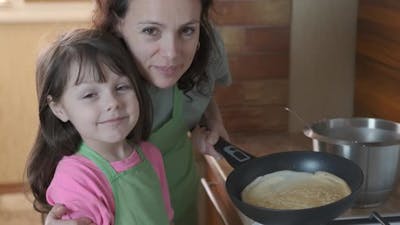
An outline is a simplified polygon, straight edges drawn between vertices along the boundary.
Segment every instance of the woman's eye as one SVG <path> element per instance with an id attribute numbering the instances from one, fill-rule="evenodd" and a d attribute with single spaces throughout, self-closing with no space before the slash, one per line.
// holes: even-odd
<path id="1" fill-rule="evenodd" d="M 188 37 L 192 36 L 195 31 L 195 28 L 191 27 L 184 27 L 182 30 L 182 34 L 187 37 Z"/>
<path id="2" fill-rule="evenodd" d="M 159 34 L 159 32 L 157 28 L 153 27 L 147 27 L 143 29 L 142 32 L 146 34 L 151 36 L 155 36 Z"/>

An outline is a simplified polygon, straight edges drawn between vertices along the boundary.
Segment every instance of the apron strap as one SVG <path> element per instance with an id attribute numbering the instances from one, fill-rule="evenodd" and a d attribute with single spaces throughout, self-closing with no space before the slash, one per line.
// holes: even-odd
<path id="1" fill-rule="evenodd" d="M 181 90 L 179 89 L 177 85 L 175 85 L 174 88 L 174 99 L 173 99 L 175 107 L 173 107 L 173 117 L 176 118 L 180 117 L 182 113 L 183 103 L 182 105 L 182 100 L 183 94 Z"/>
<path id="2" fill-rule="evenodd" d="M 117 173 L 111 165 L 110 162 L 105 159 L 99 154 L 95 151 L 86 145 L 83 142 L 79 148 L 78 153 L 89 159 L 97 165 L 102 171 L 106 176 L 109 181 L 111 181 L 118 175 Z M 145 157 L 139 145 L 138 147 L 133 149 L 138 151 L 137 152 L 142 163 L 145 159 Z"/>

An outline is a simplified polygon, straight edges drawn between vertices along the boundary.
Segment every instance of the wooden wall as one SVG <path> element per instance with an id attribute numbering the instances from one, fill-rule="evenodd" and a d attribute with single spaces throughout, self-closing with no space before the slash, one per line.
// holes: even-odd
<path id="1" fill-rule="evenodd" d="M 357 69 L 355 87 L 355 96 L 354 103 L 356 116 L 364 116 L 377 117 L 400 122 L 400 1 L 396 0 L 359 0 L 359 6 L 358 25 L 357 54 L 356 63 Z"/>
<path id="2" fill-rule="evenodd" d="M 233 83 L 230 87 L 217 90 L 217 100 L 220 106 L 226 127 L 231 132 L 239 132 L 286 131 L 288 126 L 288 116 L 281 105 L 288 105 L 289 59 L 291 0 L 215 0 L 214 5 L 214 11 L 212 15 L 221 32 L 227 50 L 231 72 L 233 76 Z"/>
<path id="3" fill-rule="evenodd" d="M 22 23 L 20 24 L 0 24 L 0 141 L 1 145 L 0 152 L 0 193 L 4 183 L 13 188 L 13 184 L 19 184 L 23 179 L 26 160 L 35 137 L 38 125 L 37 110 L 37 101 L 35 89 L 35 64 L 38 52 L 41 46 L 45 44 L 47 40 L 65 29 L 70 29 L 77 26 L 81 27 L 88 23 L 38 23 L 28 24 Z"/>

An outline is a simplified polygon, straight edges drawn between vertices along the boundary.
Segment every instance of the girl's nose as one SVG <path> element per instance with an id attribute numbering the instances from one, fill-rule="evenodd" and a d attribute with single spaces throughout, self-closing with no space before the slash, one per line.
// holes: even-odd
<path id="1" fill-rule="evenodd" d="M 112 93 L 108 94 L 105 100 L 106 109 L 107 111 L 111 111 L 117 109 L 118 109 L 120 104 L 118 99 L 116 95 Z"/>

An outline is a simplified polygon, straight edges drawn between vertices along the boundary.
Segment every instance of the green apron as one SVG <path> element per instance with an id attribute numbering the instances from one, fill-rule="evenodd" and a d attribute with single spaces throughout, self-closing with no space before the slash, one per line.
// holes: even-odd
<path id="1" fill-rule="evenodd" d="M 111 185 L 113 193 L 115 205 L 115 213 L 114 224 L 117 225 L 168 225 L 169 221 L 165 207 L 165 205 L 160 203 L 163 199 L 159 178 L 148 160 L 147 160 L 139 147 L 136 148 L 141 160 L 141 162 L 128 170 L 118 173 L 111 167 L 110 163 L 97 153 L 84 144 L 82 144 L 78 153 L 93 161 L 102 171 L 106 176 Z"/>
<path id="2" fill-rule="evenodd" d="M 196 168 L 191 142 L 187 134 L 187 129 L 183 119 L 182 105 L 183 101 L 183 94 L 175 85 L 174 90 L 174 106 L 171 119 L 165 123 L 159 128 L 154 131 L 150 137 L 150 141 L 158 147 L 162 152 L 170 193 L 172 206 L 174 210 L 174 221 L 175 225 L 193 225 L 197 224 L 197 210 L 199 183 L 200 178 Z"/>

